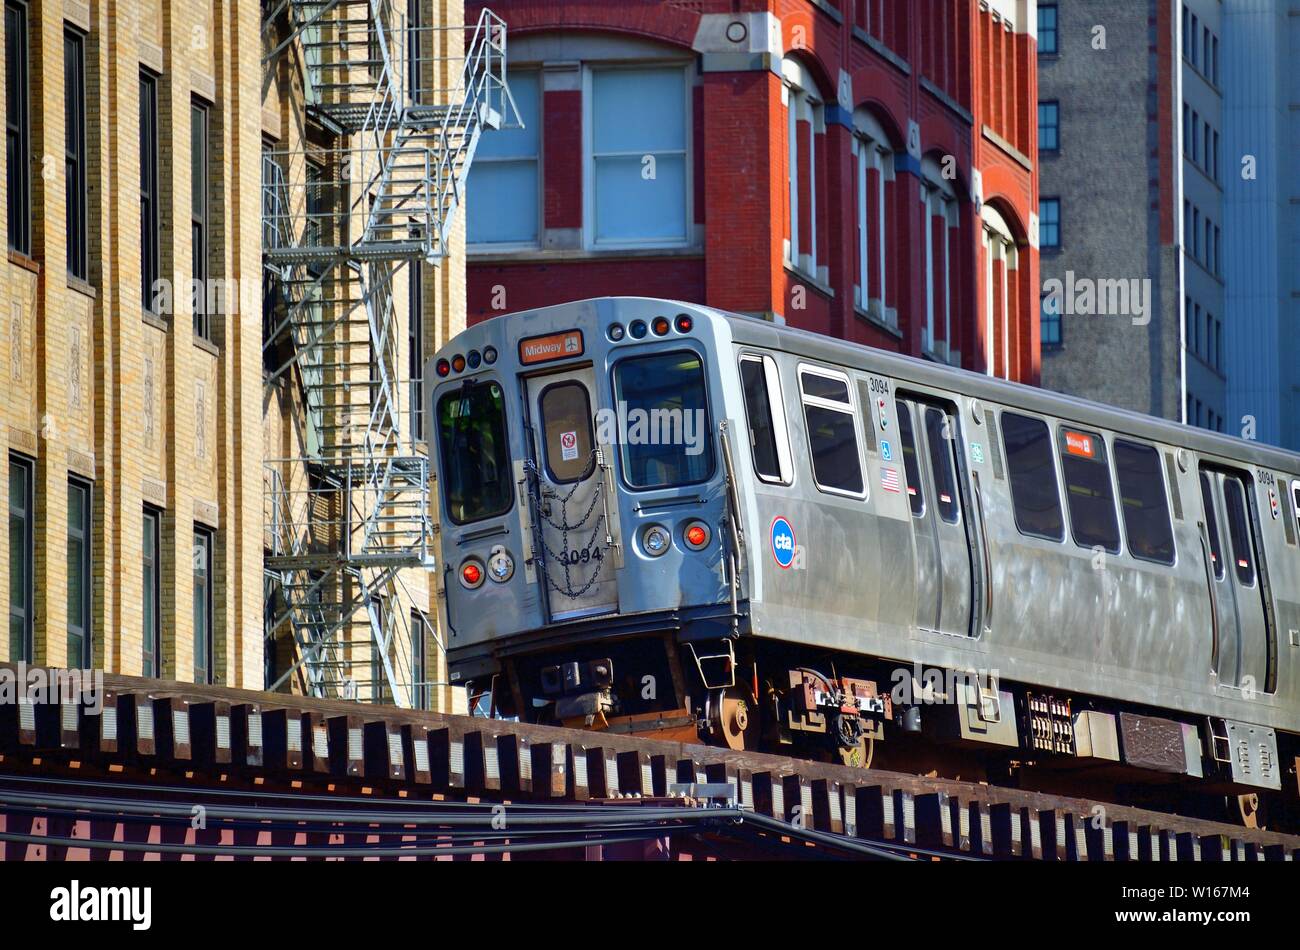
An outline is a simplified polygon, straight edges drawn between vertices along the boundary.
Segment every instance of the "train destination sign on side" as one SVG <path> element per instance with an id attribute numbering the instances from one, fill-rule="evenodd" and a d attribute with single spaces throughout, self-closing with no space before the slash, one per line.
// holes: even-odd
<path id="1" fill-rule="evenodd" d="M 581 356 L 584 351 L 582 330 L 571 330 L 552 334 L 524 339 L 519 342 L 519 362 L 524 365 L 540 363 L 565 358 Z"/>

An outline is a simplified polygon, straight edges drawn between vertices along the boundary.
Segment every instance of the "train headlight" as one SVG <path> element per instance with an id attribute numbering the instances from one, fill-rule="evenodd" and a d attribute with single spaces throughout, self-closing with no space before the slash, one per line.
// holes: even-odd
<path id="1" fill-rule="evenodd" d="M 683 535 L 686 546 L 692 550 L 701 550 L 707 546 L 711 537 L 711 533 L 706 523 L 695 521 L 688 524 Z"/>
<path id="2" fill-rule="evenodd" d="M 513 560 L 504 548 L 498 547 L 490 555 L 487 564 L 488 577 L 495 582 L 504 583 L 510 579 L 515 568 Z"/>
<path id="3" fill-rule="evenodd" d="M 472 557 L 467 559 L 461 564 L 459 574 L 462 585 L 468 589 L 476 589 L 483 584 L 485 577 L 485 572 L 481 561 L 477 558 Z"/>
<path id="4" fill-rule="evenodd" d="M 651 525 L 645 529 L 642 535 L 642 545 L 646 553 L 654 557 L 658 557 L 667 551 L 671 542 L 671 534 L 661 525 Z"/>
<path id="5" fill-rule="evenodd" d="M 617 342 L 623 339 L 625 334 L 625 330 L 622 324 L 618 323 L 613 323 L 608 329 L 608 336 L 611 341 Z"/>
<path id="6" fill-rule="evenodd" d="M 483 360 L 485 364 L 490 365 L 494 364 L 496 361 L 498 356 L 498 352 L 496 348 L 492 346 L 486 346 L 483 351 Z"/>

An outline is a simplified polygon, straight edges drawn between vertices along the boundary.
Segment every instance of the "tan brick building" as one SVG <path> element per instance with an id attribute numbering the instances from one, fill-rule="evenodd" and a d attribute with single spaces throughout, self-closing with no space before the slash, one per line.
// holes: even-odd
<path id="1" fill-rule="evenodd" d="M 219 683 L 438 704 L 442 679 L 424 525 L 408 520 L 401 550 L 383 548 L 390 513 L 421 497 L 418 361 L 464 325 L 463 234 L 441 189 L 469 164 L 478 127 L 459 130 L 469 147 L 434 154 L 471 72 L 460 0 L 293 0 L 259 5 L 251 0 L 5 0 L 5 213 L 9 252 L 0 267 L 0 477 L 8 489 L 8 530 L 0 533 L 0 590 L 7 622 L 0 658 Z M 392 169 L 409 153 L 451 172 L 424 178 L 425 227 L 408 241 L 418 209 L 397 201 Z"/>

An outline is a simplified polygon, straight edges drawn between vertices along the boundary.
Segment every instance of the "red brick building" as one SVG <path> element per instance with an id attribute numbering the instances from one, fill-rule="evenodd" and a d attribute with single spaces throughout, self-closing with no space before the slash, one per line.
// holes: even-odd
<path id="1" fill-rule="evenodd" d="M 510 29 L 511 82 L 526 128 L 485 137 L 471 173 L 469 208 L 469 320 L 597 295 L 647 295 L 685 299 L 1024 381 L 1038 382 L 1040 353 L 1038 332 L 1036 11 L 1034 0 L 493 0 Z"/>

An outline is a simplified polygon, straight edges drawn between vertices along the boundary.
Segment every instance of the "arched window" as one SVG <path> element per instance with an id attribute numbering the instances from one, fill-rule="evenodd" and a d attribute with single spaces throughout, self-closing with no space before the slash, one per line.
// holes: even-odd
<path id="1" fill-rule="evenodd" d="M 982 241 L 985 269 L 985 370 L 987 375 L 1011 379 L 1011 359 L 1012 315 L 1015 311 L 1014 302 L 1016 297 L 1015 274 L 1018 268 L 1018 249 L 1009 225 L 996 209 L 986 204 L 982 210 L 983 234 Z"/>
<path id="2" fill-rule="evenodd" d="M 924 237 L 926 302 L 924 330 L 922 343 L 924 351 L 945 362 L 955 359 L 951 349 L 953 308 L 951 297 L 955 283 L 952 271 L 953 245 L 958 226 L 957 195 L 951 177 L 945 175 L 937 161 L 928 157 L 922 161 L 922 184 L 920 196 L 924 221 L 923 233 Z"/>
<path id="3" fill-rule="evenodd" d="M 867 109 L 857 109 L 853 115 L 854 133 L 852 143 L 855 171 L 857 239 L 857 265 L 854 290 L 856 306 L 891 326 L 897 326 L 897 313 L 887 307 L 887 229 L 888 216 L 887 185 L 891 192 L 894 175 L 893 153 L 883 127 Z"/>
<path id="4" fill-rule="evenodd" d="M 810 73 L 798 60 L 787 57 L 782 62 L 783 88 L 783 102 L 787 109 L 788 189 L 788 212 L 786 220 L 785 257 L 788 264 L 818 279 L 824 279 L 820 273 L 817 240 L 818 225 L 816 211 L 818 189 L 816 156 L 818 138 L 825 133 L 823 100 Z"/>

